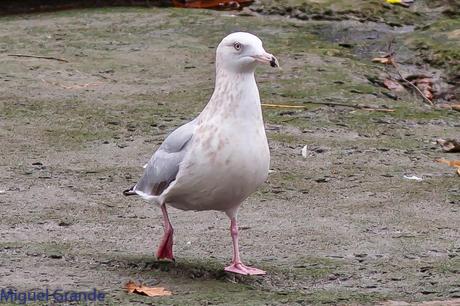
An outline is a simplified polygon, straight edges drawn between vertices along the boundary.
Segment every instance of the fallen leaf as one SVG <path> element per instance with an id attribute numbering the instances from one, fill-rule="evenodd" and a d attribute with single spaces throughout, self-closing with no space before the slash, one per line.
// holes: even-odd
<path id="1" fill-rule="evenodd" d="M 129 293 L 133 293 L 137 286 L 134 282 L 130 280 L 130 281 L 127 282 L 124 286 L 124 287 L 128 292 Z"/>
<path id="2" fill-rule="evenodd" d="M 389 65 L 393 65 L 394 64 L 393 57 L 391 54 L 389 54 L 382 57 L 376 57 L 372 59 L 372 62 L 377 62 L 383 64 Z"/>
<path id="3" fill-rule="evenodd" d="M 386 78 L 388 79 L 385 79 L 383 83 L 384 83 L 385 87 L 386 87 L 391 90 L 399 92 L 400 91 L 404 91 L 404 87 L 398 82 L 394 80 L 390 79 Z"/>
<path id="4" fill-rule="evenodd" d="M 451 153 L 460 152 L 460 142 L 454 139 L 437 139 L 436 141 L 441 147 L 444 152 Z"/>
<path id="5" fill-rule="evenodd" d="M 158 296 L 169 296 L 173 294 L 169 291 L 162 287 L 151 287 L 145 286 L 141 284 L 137 285 L 136 283 L 132 281 L 128 281 L 124 286 L 128 293 L 133 293 L 147 296 L 151 297 Z"/>
<path id="6" fill-rule="evenodd" d="M 422 92 L 428 99 L 433 100 L 434 94 L 433 96 L 432 80 L 427 78 L 422 78 L 424 79 L 417 79 L 414 83 Z"/>
<path id="7" fill-rule="evenodd" d="M 425 97 L 431 101 L 432 101 L 434 97 L 433 82 L 432 77 L 421 74 L 419 75 L 411 75 L 405 78 L 414 85 L 422 92 Z"/>
<path id="8" fill-rule="evenodd" d="M 448 165 L 448 166 L 460 168 L 460 160 L 447 160 L 442 158 L 437 160 L 436 161 L 440 163 L 444 163 Z"/>
<path id="9" fill-rule="evenodd" d="M 448 109 L 458 111 L 460 111 L 460 104 L 449 104 L 445 103 L 443 104 L 437 104 L 438 107 L 444 109 Z"/>

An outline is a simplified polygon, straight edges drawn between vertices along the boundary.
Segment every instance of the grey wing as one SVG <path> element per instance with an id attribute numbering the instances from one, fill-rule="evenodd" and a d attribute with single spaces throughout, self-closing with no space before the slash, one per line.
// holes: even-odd
<path id="1" fill-rule="evenodd" d="M 170 183 L 174 181 L 178 172 L 180 164 L 184 158 L 194 133 L 196 123 L 196 119 L 179 127 L 168 136 L 149 161 L 145 168 L 145 172 L 139 181 L 134 187 L 134 191 L 139 191 L 149 195 L 159 195 L 168 187 Z"/>

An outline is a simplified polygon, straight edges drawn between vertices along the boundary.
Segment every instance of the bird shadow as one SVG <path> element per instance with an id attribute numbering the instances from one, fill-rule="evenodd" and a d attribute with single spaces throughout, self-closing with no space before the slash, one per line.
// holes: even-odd
<path id="1" fill-rule="evenodd" d="M 260 281 L 258 276 L 249 276 L 236 274 L 224 271 L 224 266 L 221 262 L 212 259 L 184 258 L 180 258 L 173 262 L 158 260 L 153 256 L 139 255 L 119 255 L 119 256 L 101 261 L 99 263 L 105 265 L 110 269 L 129 271 L 142 274 L 154 272 L 166 273 L 170 276 L 196 280 L 213 280 L 251 285 Z"/>

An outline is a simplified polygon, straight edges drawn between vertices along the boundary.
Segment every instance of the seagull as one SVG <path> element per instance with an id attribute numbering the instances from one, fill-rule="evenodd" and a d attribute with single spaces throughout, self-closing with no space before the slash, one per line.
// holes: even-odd
<path id="1" fill-rule="evenodd" d="M 232 262 L 224 271 L 247 275 L 263 275 L 265 271 L 244 265 L 239 254 L 237 214 L 241 204 L 250 195 L 267 179 L 270 161 L 270 154 L 265 131 L 258 88 L 255 79 L 255 70 L 258 63 L 267 64 L 273 67 L 279 67 L 278 59 L 264 50 L 261 40 L 255 35 L 244 32 L 235 32 L 225 37 L 218 46 L 216 52 L 216 72 L 215 89 L 208 103 L 198 117 L 174 130 L 164 141 L 145 166 L 144 174 L 133 188 L 123 191 L 124 195 L 138 195 L 147 201 L 159 205 L 162 211 L 164 222 L 164 235 L 156 254 L 158 259 L 174 261 L 173 250 L 173 228 L 168 217 L 167 206 L 182 210 L 204 211 L 212 210 L 225 212 L 230 220 L 230 229 L 233 245 L 233 255 Z"/>

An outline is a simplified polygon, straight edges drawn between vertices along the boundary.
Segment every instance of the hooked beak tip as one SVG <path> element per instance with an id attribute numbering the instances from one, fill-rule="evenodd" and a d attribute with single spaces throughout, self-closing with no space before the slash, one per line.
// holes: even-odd
<path id="1" fill-rule="evenodd" d="M 270 62 L 270 66 L 274 68 L 280 68 L 278 60 L 273 56 L 272 55 Z"/>
<path id="2" fill-rule="evenodd" d="M 263 63 L 270 64 L 270 66 L 276 68 L 276 67 L 280 68 L 280 66 L 278 60 L 272 55 L 268 53 L 263 53 L 265 54 L 253 56 L 254 59 L 258 62 Z"/>

